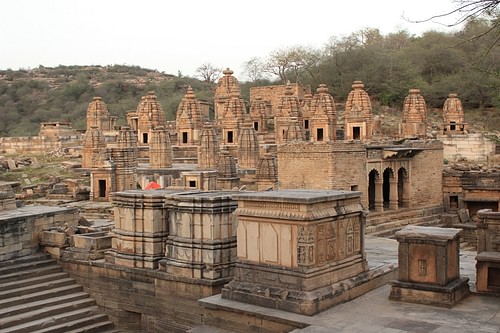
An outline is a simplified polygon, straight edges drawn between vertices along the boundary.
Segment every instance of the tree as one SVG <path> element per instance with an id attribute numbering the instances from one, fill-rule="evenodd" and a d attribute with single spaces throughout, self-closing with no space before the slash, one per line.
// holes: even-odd
<path id="1" fill-rule="evenodd" d="M 492 37 L 490 41 L 489 46 L 485 54 L 486 55 L 496 46 L 500 43 L 500 11 L 498 7 L 500 4 L 500 0 L 456 0 L 457 5 L 451 10 L 442 14 L 438 14 L 422 20 L 409 20 L 410 22 L 419 23 L 431 21 L 435 21 L 448 27 L 456 27 L 462 24 L 483 19 L 485 18 L 490 20 L 491 24 L 490 28 L 476 35 L 471 36 L 467 41 L 473 41 L 491 35 Z M 442 23 L 438 20 L 454 16 L 458 17 L 450 23 Z"/>
<path id="2" fill-rule="evenodd" d="M 300 82 L 303 74 L 306 73 L 315 78 L 312 69 L 319 63 L 320 57 L 318 51 L 307 47 L 300 46 L 296 46 L 285 49 L 279 49 L 272 52 L 265 60 L 262 65 L 263 72 L 278 76 L 285 84 L 287 81 Z"/>
<path id="3" fill-rule="evenodd" d="M 243 63 L 244 71 L 245 73 L 252 82 L 257 82 L 255 81 L 266 79 L 263 67 L 263 63 L 261 59 L 257 57 L 254 57 L 247 61 Z"/>
<path id="4" fill-rule="evenodd" d="M 195 71 L 195 76 L 208 83 L 212 85 L 214 85 L 220 76 L 222 72 L 222 69 L 215 66 L 208 62 L 199 66 Z"/>

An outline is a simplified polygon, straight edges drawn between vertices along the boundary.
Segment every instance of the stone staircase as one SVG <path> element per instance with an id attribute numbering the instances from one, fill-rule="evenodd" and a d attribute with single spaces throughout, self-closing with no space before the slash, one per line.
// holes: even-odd
<path id="1" fill-rule="evenodd" d="M 366 226 L 366 233 L 371 234 L 375 236 L 388 237 L 392 236 L 397 231 L 408 225 L 433 226 L 442 226 L 442 221 L 441 216 L 443 213 L 443 206 L 437 206 L 433 207 L 427 207 L 415 209 L 408 209 L 391 210 L 383 212 L 370 212 L 367 217 Z"/>
<path id="2" fill-rule="evenodd" d="M 46 254 L 39 253 L 33 255 L 0 262 L 0 333 L 24 333 L 101 332 L 105 333 L 117 332 L 106 314 L 102 313 L 96 303 L 87 293 L 83 292 L 83 288 L 70 278 L 57 263 Z"/>

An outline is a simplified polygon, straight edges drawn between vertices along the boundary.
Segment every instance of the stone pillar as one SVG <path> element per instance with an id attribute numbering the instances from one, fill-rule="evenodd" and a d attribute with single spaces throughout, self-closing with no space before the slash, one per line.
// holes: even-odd
<path id="1" fill-rule="evenodd" d="M 383 180 L 381 179 L 376 179 L 375 182 L 375 210 L 376 212 L 380 212 L 384 211 L 383 204 Z"/>
<path id="2" fill-rule="evenodd" d="M 399 277 L 397 281 L 393 281 L 389 299 L 399 301 L 449 307 L 453 306 L 469 294 L 468 278 L 460 278 L 459 271 L 459 259 L 460 229 L 412 226 L 407 226 L 395 234 L 399 244 L 398 256 L 399 272 Z"/>
<path id="3" fill-rule="evenodd" d="M 410 192 L 411 194 L 410 187 L 411 189 L 409 178 L 404 178 L 403 181 L 403 191 L 402 206 L 405 208 L 410 208 L 410 202 L 411 204 L 410 196 Z"/>
<path id="4" fill-rule="evenodd" d="M 391 178 L 389 182 L 390 182 L 390 194 L 389 209 L 392 210 L 397 210 L 398 208 L 398 192 L 397 185 L 398 183 L 397 178 Z"/>

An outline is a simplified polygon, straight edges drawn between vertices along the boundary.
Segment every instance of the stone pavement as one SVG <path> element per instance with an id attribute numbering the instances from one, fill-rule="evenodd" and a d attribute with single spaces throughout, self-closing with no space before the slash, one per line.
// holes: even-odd
<path id="1" fill-rule="evenodd" d="M 294 333 L 329 333 L 333 332 L 354 333 L 405 333 L 425 333 L 429 332 L 438 333 L 452 332 L 457 333 L 500 333 L 500 298 L 491 296 L 481 296 L 473 293 L 451 309 L 425 305 L 389 301 L 390 285 L 385 285 L 349 302 L 335 306 L 312 317 L 304 316 L 277 310 L 264 308 L 223 299 L 218 295 L 211 297 L 211 301 L 229 307 L 233 306 L 244 311 L 253 312 L 295 322 L 301 322 L 311 325 L 305 328 L 292 331 Z M 365 238 L 368 261 L 370 268 L 382 265 L 392 265 L 397 266 L 397 252 L 398 244 L 396 240 L 375 237 L 368 234 Z M 470 291 L 475 292 L 475 251 L 460 251 L 460 267 L 461 275 L 470 279 Z M 205 332 L 229 332 L 222 330 L 209 330 L 205 327 Z M 193 332 L 203 332 L 194 330 Z"/>

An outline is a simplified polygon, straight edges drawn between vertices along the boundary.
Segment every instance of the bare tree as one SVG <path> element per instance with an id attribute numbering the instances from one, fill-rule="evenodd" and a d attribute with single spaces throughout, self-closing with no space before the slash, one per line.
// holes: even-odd
<path id="1" fill-rule="evenodd" d="M 244 70 L 250 80 L 253 82 L 266 78 L 263 67 L 263 63 L 261 59 L 257 57 L 254 57 L 249 60 L 243 63 Z"/>
<path id="2" fill-rule="evenodd" d="M 214 85 L 220 76 L 222 72 L 222 69 L 215 66 L 208 62 L 204 63 L 198 67 L 195 71 L 195 76 L 208 83 L 212 85 Z"/>
<path id="3" fill-rule="evenodd" d="M 491 25 L 489 29 L 469 38 L 468 41 L 472 41 L 482 38 L 487 35 L 492 35 L 492 39 L 489 43 L 489 46 L 485 54 L 485 56 L 490 52 L 493 47 L 497 46 L 500 42 L 500 11 L 498 7 L 500 4 L 500 0 L 455 0 L 456 7 L 442 14 L 434 15 L 428 18 L 421 20 L 406 20 L 416 23 L 435 21 L 448 27 L 454 27 L 461 24 L 485 18 L 491 19 Z M 446 24 L 440 22 L 438 20 L 457 15 L 457 18 L 450 23 Z"/>
<path id="4" fill-rule="evenodd" d="M 310 48 L 299 46 L 283 49 L 278 49 L 271 53 L 263 63 L 263 72 L 269 73 L 278 76 L 285 84 L 287 81 L 300 82 L 301 75 L 307 73 L 315 79 L 311 69 L 319 63 L 320 57 L 319 52 Z"/>

